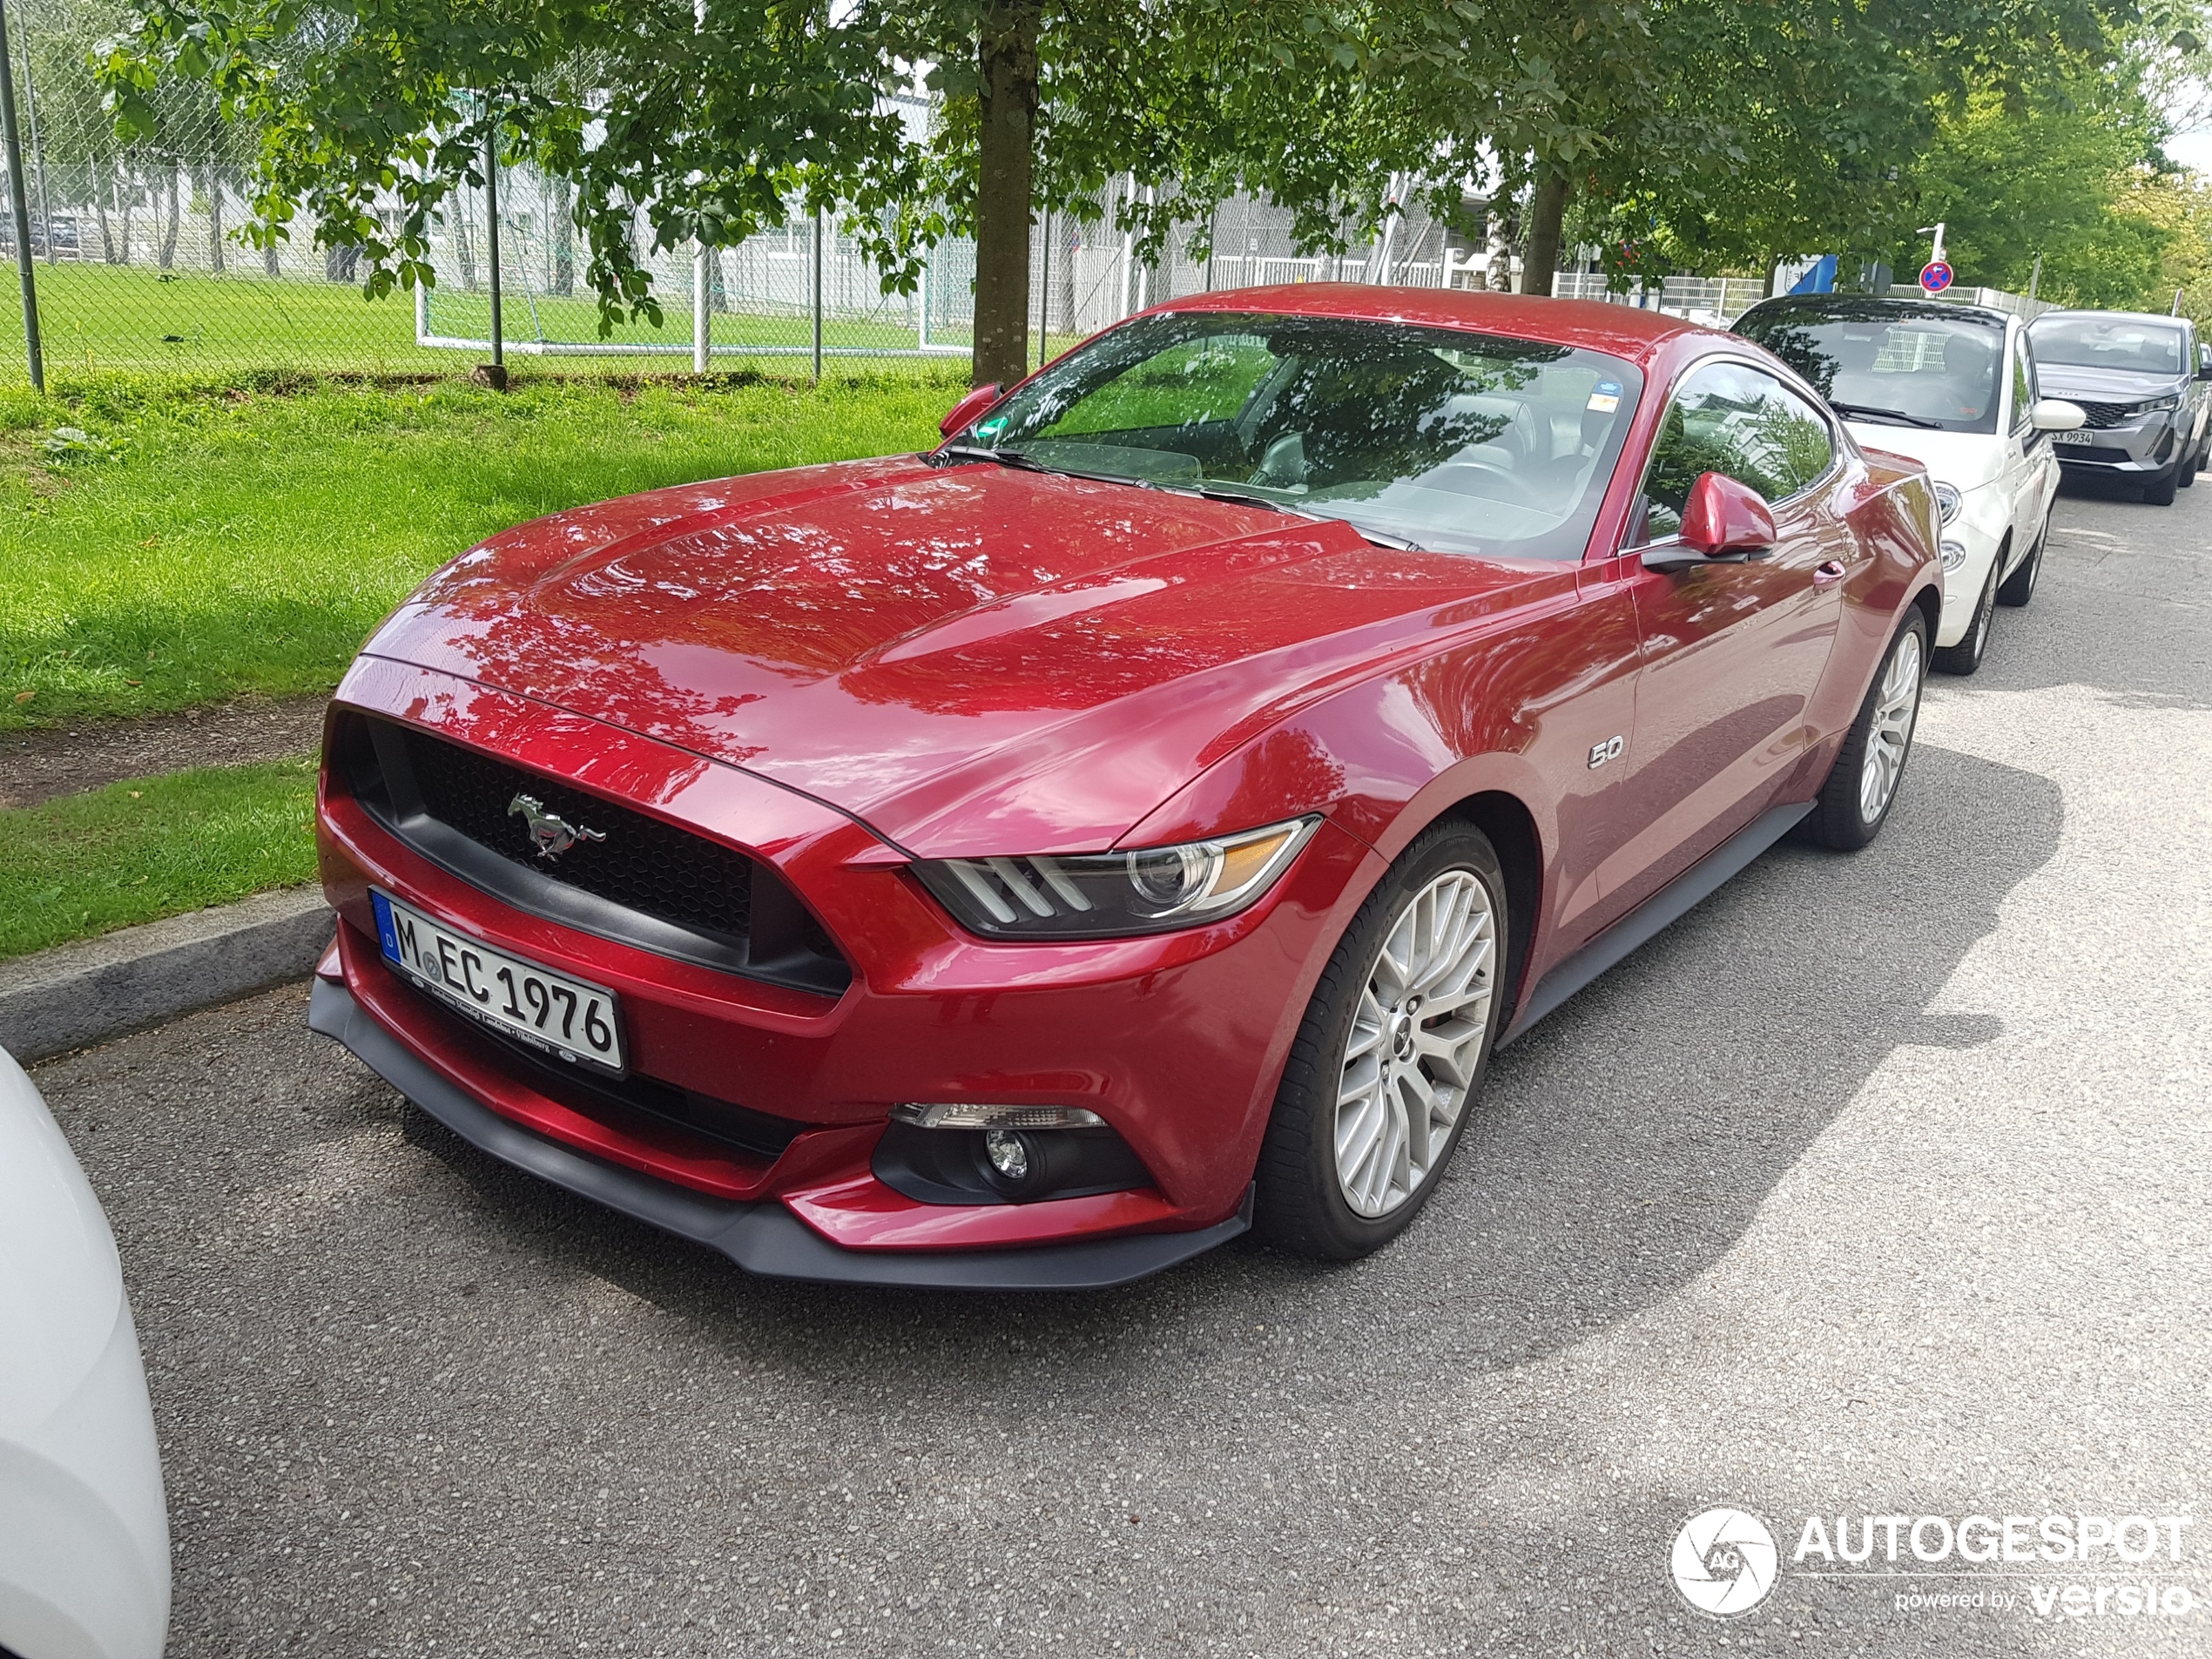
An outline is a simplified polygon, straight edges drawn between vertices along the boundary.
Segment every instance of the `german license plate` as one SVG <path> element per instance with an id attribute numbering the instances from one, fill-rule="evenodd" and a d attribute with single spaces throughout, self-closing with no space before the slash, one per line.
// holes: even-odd
<path id="1" fill-rule="evenodd" d="M 610 990 L 561 974 L 462 935 L 379 892 L 370 893 L 383 956 L 412 981 L 489 1027 L 547 1050 L 563 1059 L 620 1072 L 624 1069 L 617 999 Z"/>

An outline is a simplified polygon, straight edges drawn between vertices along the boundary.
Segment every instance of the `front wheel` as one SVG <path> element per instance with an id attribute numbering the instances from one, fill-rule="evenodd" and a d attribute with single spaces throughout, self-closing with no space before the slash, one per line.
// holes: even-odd
<path id="1" fill-rule="evenodd" d="M 1418 837 L 1364 904 L 1321 975 L 1292 1048 L 1258 1163 L 1256 1222 L 1264 1234 L 1283 1248 L 1319 1259 L 1351 1260 L 1381 1247 L 1407 1226 L 1435 1188 L 1479 1094 L 1495 1037 L 1510 934 L 1501 866 L 1487 838 L 1470 825 L 1447 821 Z"/>
<path id="2" fill-rule="evenodd" d="M 2147 504 L 2162 507 L 2171 506 L 2176 498 L 2179 463 L 2142 485 L 2142 500 Z"/>
<path id="3" fill-rule="evenodd" d="M 1854 850 L 1870 844 L 1878 835 L 1894 801 L 1909 753 L 1925 678 L 1927 629 L 1924 617 L 1915 606 L 1896 636 L 1804 826 L 1815 842 L 1838 850 Z"/>

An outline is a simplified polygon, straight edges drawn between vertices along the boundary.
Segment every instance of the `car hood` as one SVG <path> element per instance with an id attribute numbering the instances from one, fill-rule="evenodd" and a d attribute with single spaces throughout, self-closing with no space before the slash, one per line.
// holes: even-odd
<path id="1" fill-rule="evenodd" d="M 1571 593 L 1574 569 L 1375 548 L 1345 525 L 1174 494 L 977 464 L 941 468 L 908 457 L 772 474 L 664 490 L 558 515 L 498 536 L 441 571 L 389 619 L 365 649 L 551 704 L 730 763 L 830 803 L 916 853 L 1069 852 L 1107 846 L 1184 784 L 1299 704 L 1396 657 L 1418 653 L 1564 581 Z"/>
<path id="2" fill-rule="evenodd" d="M 1922 463 L 1932 481 L 1948 483 L 1963 491 L 1988 482 L 2001 473 L 2011 445 L 2009 436 L 1994 434 L 1961 433 L 1869 421 L 1847 421 L 1848 428 L 1861 447 L 1905 455 Z"/>
<path id="3" fill-rule="evenodd" d="M 2186 374 L 2152 374 L 2090 368 L 2038 363 L 2037 383 L 2041 395 L 2050 398 L 2081 397 L 2094 401 L 2127 402 L 2188 392 L 2193 377 Z"/>

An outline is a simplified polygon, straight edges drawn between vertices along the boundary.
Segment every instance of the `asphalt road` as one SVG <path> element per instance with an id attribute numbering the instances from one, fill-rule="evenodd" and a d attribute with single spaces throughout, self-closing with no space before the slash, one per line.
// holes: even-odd
<path id="1" fill-rule="evenodd" d="M 1059 1300 L 862 1293 L 775 1285 L 511 1173 L 454 1140 L 303 1027 L 304 994 L 283 991 L 41 1068 L 38 1076 L 113 1217 L 135 1303 L 171 1487 L 177 1656 L 665 1654 L 1356 1655 L 1540 1653 L 2202 1654 L 2212 1646 L 2212 482 L 2167 509 L 2067 496 L 2033 606 L 2002 613 L 1981 675 L 1933 683 L 1900 806 L 1878 846 L 1853 858 L 1782 848 L 1505 1055 L 1446 1186 L 1407 1238 L 1368 1263 L 1325 1271 L 1244 1244 L 1126 1291 Z M 2195 1515 L 2178 1564 L 1961 1568 L 1958 1577 L 1814 1578 L 1791 1560 L 1806 1516 Z M 1669 1546 L 1686 1516 L 1718 1503 L 1757 1511 L 1780 1537 L 1782 1579 L 1754 1612 L 1724 1625 L 1689 1608 L 1669 1578 Z M 2148 1580 L 2204 1603 L 2185 1618 L 2033 1611 L 2033 1589 Z M 2014 1595 L 2013 1606 L 1907 1611 L 1900 1595 Z"/>

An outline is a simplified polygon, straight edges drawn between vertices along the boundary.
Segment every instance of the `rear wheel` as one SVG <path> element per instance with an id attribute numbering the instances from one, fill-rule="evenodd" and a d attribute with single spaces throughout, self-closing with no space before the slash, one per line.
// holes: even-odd
<path id="1" fill-rule="evenodd" d="M 2051 515 L 2047 512 L 2047 517 L 2028 555 L 2000 586 L 1997 594 L 1997 602 L 2008 607 L 2024 607 L 2029 603 L 2035 588 L 2049 533 Z"/>
<path id="2" fill-rule="evenodd" d="M 1460 1138 L 1486 1072 L 1496 1031 L 1509 927 L 1501 867 L 1487 837 L 1471 826 L 1451 821 L 1431 828 L 1407 849 L 1360 910 L 1322 974 L 1291 1050 L 1258 1164 L 1257 1222 L 1263 1232 L 1283 1248 L 1322 1259 L 1350 1260 L 1379 1248 L 1401 1232 L 1427 1200 Z"/>
<path id="3" fill-rule="evenodd" d="M 1925 676 L 1927 628 L 1918 606 L 1911 610 L 1878 671 L 1804 828 L 1813 841 L 1838 850 L 1854 850 L 1870 844 L 1878 833 L 1894 801 L 1910 751 Z"/>
<path id="4" fill-rule="evenodd" d="M 1961 676 L 1973 675 L 1982 663 L 1991 631 L 2005 550 L 2001 547 L 1993 562 L 1966 632 L 1956 645 L 1935 648 L 1932 654 L 1934 666 L 1944 672 Z"/>

